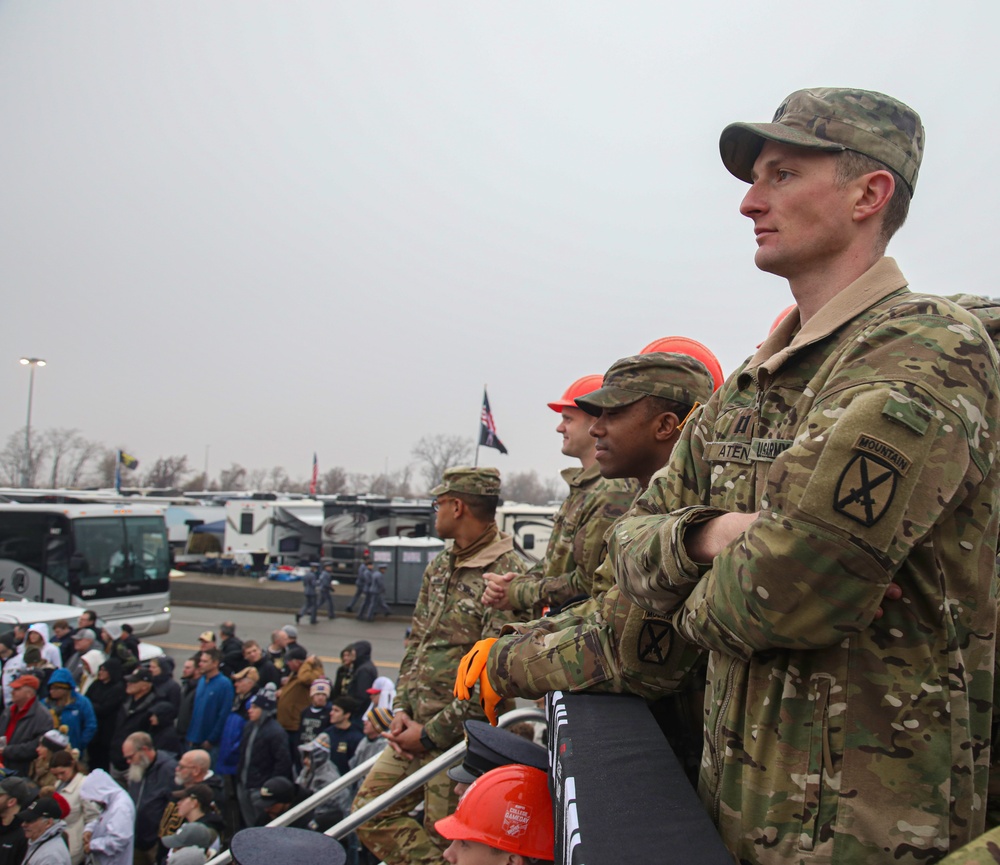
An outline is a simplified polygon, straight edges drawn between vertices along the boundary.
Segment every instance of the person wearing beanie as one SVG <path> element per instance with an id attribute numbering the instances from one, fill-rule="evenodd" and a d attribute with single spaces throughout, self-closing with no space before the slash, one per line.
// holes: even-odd
<path id="1" fill-rule="evenodd" d="M 299 736 L 299 746 L 307 744 L 313 740 L 329 723 L 329 709 L 328 704 L 332 687 L 331 681 L 325 678 L 317 678 L 310 687 L 310 705 L 303 709 L 300 717 Z"/>
<path id="2" fill-rule="evenodd" d="M 41 683 L 35 676 L 25 674 L 11 682 L 12 700 L 0 716 L 0 735 L 6 736 L 6 744 L 0 750 L 4 768 L 24 775 L 28 774 L 32 760 L 36 757 L 36 747 L 41 735 L 53 728 L 52 716 L 36 697 Z"/>
<path id="3" fill-rule="evenodd" d="M 390 709 L 376 707 L 371 709 L 364 715 L 363 726 L 364 737 L 358 744 L 348 763 L 350 769 L 355 768 L 379 753 L 387 746 L 388 742 L 381 734 L 390 730 L 392 719 L 392 713 Z"/>
<path id="4" fill-rule="evenodd" d="M 244 826 L 251 827 L 264 815 L 265 805 L 260 796 L 260 788 L 269 778 L 278 776 L 292 780 L 292 764 L 286 732 L 276 720 L 277 699 L 274 687 L 269 684 L 258 692 L 248 710 L 248 722 L 241 733 L 240 756 L 237 777 L 237 797 Z"/>
<path id="5" fill-rule="evenodd" d="M 32 762 L 27 776 L 40 788 L 56 786 L 57 779 L 50 769 L 50 762 L 53 755 L 70 747 L 70 742 L 66 734 L 66 726 L 56 729 L 51 729 L 42 735 L 35 750 L 37 756 Z"/>

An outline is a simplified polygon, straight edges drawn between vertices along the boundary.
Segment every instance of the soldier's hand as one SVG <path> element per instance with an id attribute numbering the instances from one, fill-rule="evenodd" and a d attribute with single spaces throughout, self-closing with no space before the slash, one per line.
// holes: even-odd
<path id="1" fill-rule="evenodd" d="M 901 586 L 894 582 L 890 582 L 886 588 L 883 598 L 883 605 L 885 601 L 899 601 L 902 597 L 902 591 Z M 875 619 L 880 619 L 884 614 L 884 610 L 881 604 L 876 611 L 875 615 Z"/>
<path id="2" fill-rule="evenodd" d="M 512 610 L 508 597 L 507 587 L 515 575 L 512 571 L 504 574 L 486 573 L 483 576 L 485 583 L 485 587 L 481 602 L 488 607 L 500 610 Z"/>
<path id="3" fill-rule="evenodd" d="M 471 690 L 479 679 L 487 661 L 489 650 L 497 640 L 493 638 L 487 638 L 477 642 L 469 652 L 461 659 L 458 669 L 453 693 L 456 698 L 463 700 L 470 700 Z"/>
<path id="4" fill-rule="evenodd" d="M 408 723 L 412 723 L 410 716 L 404 711 L 399 711 L 394 713 L 392 721 L 388 733 L 383 734 L 387 739 L 396 736 L 404 730 Z"/>
<path id="5" fill-rule="evenodd" d="M 687 554 L 693 561 L 703 564 L 710 564 L 720 552 L 748 529 L 751 524 L 759 517 L 759 512 L 747 513 L 730 512 L 688 528 L 684 534 L 684 543 Z"/>

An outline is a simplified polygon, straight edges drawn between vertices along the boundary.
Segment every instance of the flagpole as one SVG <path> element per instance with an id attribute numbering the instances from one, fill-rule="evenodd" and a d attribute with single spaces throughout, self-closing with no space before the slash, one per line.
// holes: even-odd
<path id="1" fill-rule="evenodd" d="M 480 406 L 479 421 L 477 427 L 477 431 L 475 439 L 475 448 L 474 467 L 478 467 L 478 460 L 483 420 L 483 407 L 485 403 L 487 388 L 487 384 L 484 382 L 484 396 Z"/>

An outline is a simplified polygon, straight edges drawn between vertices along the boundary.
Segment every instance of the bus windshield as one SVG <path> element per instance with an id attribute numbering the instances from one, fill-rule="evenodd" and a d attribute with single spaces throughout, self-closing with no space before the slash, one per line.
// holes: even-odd
<path id="1" fill-rule="evenodd" d="M 125 519 L 118 517 L 97 517 L 72 520 L 73 551 L 68 571 L 81 588 L 168 579 L 170 564 L 166 533 L 162 517 L 132 517 Z M 50 555 L 50 574 L 60 569 L 53 568 Z"/>

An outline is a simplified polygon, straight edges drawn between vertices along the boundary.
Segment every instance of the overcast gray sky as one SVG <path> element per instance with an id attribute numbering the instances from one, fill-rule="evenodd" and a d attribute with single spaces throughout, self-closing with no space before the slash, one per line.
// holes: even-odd
<path id="1" fill-rule="evenodd" d="M 0 360 L 3 437 L 23 424 L 29 376 L 17 357 L 39 355 L 50 363 L 37 373 L 32 428 L 73 427 L 109 445 L 126 444 L 147 467 L 158 455 L 187 454 L 199 469 L 210 444 L 210 474 L 233 462 L 307 476 L 315 450 L 322 472 L 334 465 L 369 473 L 403 466 L 416 439 L 436 432 L 474 436 L 484 382 L 509 456 L 483 450 L 480 462 L 550 476 L 565 464 L 547 403 L 580 375 L 598 372 L 662 335 L 685 334 L 713 347 L 727 373 L 749 354 L 790 298 L 785 281 L 755 271 L 752 224 L 737 212 L 745 187 L 725 171 L 718 157 L 718 133 L 731 120 L 768 120 L 786 93 L 805 86 L 856 86 L 888 92 L 915 107 L 927 127 L 927 149 L 909 221 L 890 248 L 917 291 L 997 294 L 992 263 L 997 193 L 997 4 L 908 2 L 640 3 L 28 2 L 0 3 L 0 252 L 6 356 Z"/>

